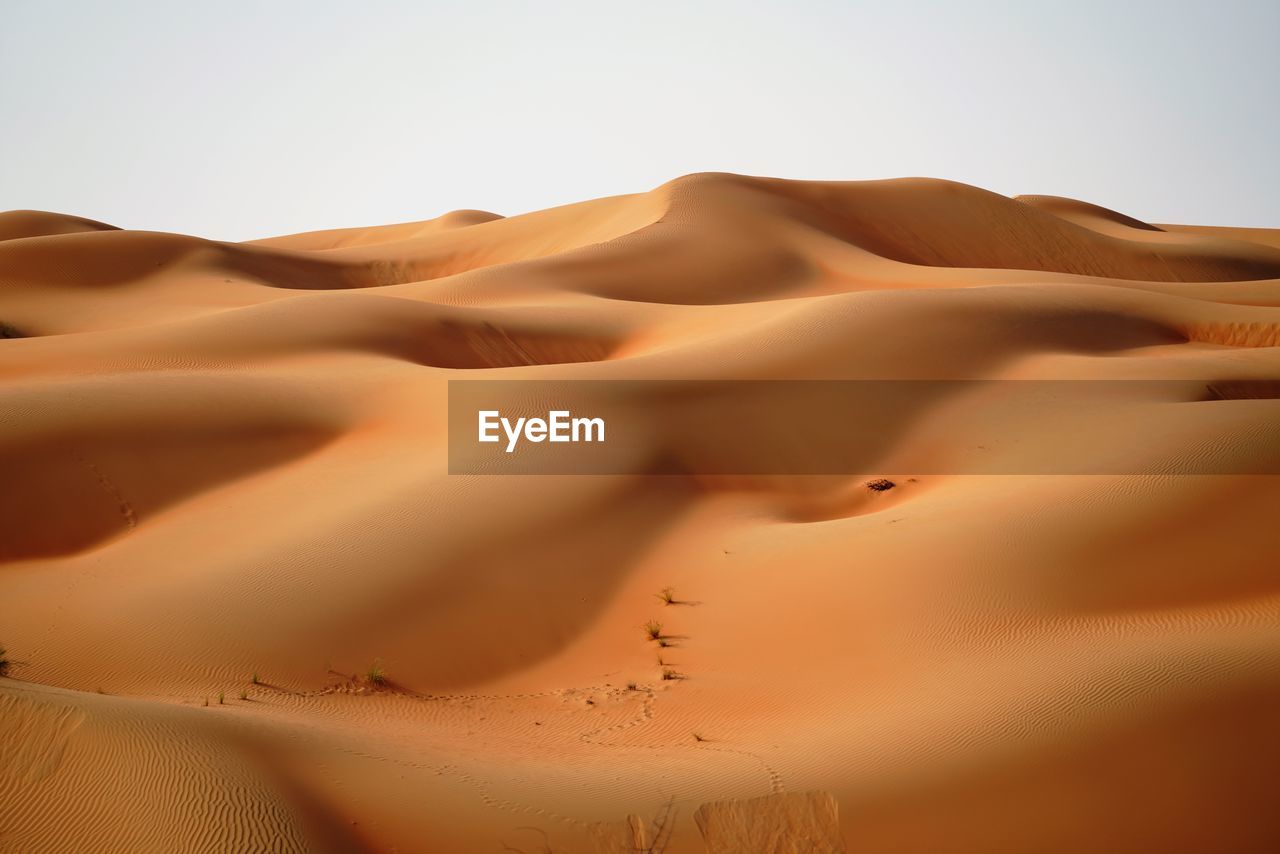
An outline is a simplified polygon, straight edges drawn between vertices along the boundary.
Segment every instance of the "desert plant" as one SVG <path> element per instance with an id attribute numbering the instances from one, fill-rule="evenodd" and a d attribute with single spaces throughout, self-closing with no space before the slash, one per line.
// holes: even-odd
<path id="1" fill-rule="evenodd" d="M 209 699 L 206 695 L 203 700 L 203 706 L 208 708 L 209 704 Z"/>
<path id="2" fill-rule="evenodd" d="M 239 699 L 243 701 L 248 700 L 248 695 L 246 690 L 241 690 L 239 694 Z"/>
<path id="3" fill-rule="evenodd" d="M 628 691 L 638 691 L 638 685 L 636 681 L 631 681 L 627 683 L 626 687 Z"/>
<path id="4" fill-rule="evenodd" d="M 675 599 L 674 588 L 670 587 L 664 587 L 659 593 L 654 595 L 665 605 L 669 605 L 674 604 L 677 600 Z"/>
<path id="5" fill-rule="evenodd" d="M 708 741 L 707 737 L 699 732 L 695 731 L 691 733 L 695 741 L 700 743 Z"/>
<path id="6" fill-rule="evenodd" d="M 221 706 L 221 704 L 225 704 L 225 692 L 219 692 L 218 697 L 218 702 Z"/>
<path id="7" fill-rule="evenodd" d="M 669 667 L 667 667 L 662 670 L 661 678 L 665 681 L 677 680 L 683 678 L 681 674 Z"/>
<path id="8" fill-rule="evenodd" d="M 658 646 L 662 648 L 667 648 L 672 646 L 672 642 L 670 639 L 663 637 L 659 637 L 657 640 Z"/>
<path id="9" fill-rule="evenodd" d="M 660 640 L 662 637 L 663 623 L 655 620 L 648 620 L 643 627 L 646 637 L 650 640 Z"/>
<path id="10" fill-rule="evenodd" d="M 386 684 L 387 678 L 380 659 L 374 662 L 369 668 L 366 673 L 366 681 L 370 684 L 376 686 L 382 686 Z"/>
<path id="11" fill-rule="evenodd" d="M 256 685 L 261 683 L 259 674 L 256 670 L 252 675 L 251 679 L 252 683 Z"/>
<path id="12" fill-rule="evenodd" d="M 0 321 L 0 339 L 13 339 L 25 337 L 21 332 L 11 325 Z"/>
<path id="13" fill-rule="evenodd" d="M 10 663 L 7 657 L 7 650 L 2 646 L 0 646 L 0 677 L 7 676 L 10 668 Z"/>

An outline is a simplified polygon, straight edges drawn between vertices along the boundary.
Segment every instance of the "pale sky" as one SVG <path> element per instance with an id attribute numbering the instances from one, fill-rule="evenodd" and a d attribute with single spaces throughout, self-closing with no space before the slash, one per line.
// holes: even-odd
<path id="1" fill-rule="evenodd" d="M 425 219 L 462 207 L 512 214 L 594 197 L 645 190 L 687 172 L 710 170 L 794 178 L 855 179 L 924 175 L 964 181 L 1006 194 L 1041 193 L 1080 197 L 1150 221 L 1280 227 L 1280 2 L 1250 2 L 855 2 L 345 2 L 59 2 L 0 0 L 0 209 L 33 208 L 78 214 L 124 226 L 239 240 L 313 229 Z"/>

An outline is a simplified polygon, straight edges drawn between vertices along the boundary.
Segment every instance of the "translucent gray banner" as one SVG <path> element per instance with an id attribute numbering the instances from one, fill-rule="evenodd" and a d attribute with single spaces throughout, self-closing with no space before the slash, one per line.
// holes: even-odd
<path id="1" fill-rule="evenodd" d="M 896 473 L 931 474 L 1280 474 L 1280 381 L 1251 379 L 1191 379 L 1187 380 L 1031 380 L 635 381 L 453 380 L 449 382 L 449 473 L 474 475 L 533 474 L 808 475 Z"/>

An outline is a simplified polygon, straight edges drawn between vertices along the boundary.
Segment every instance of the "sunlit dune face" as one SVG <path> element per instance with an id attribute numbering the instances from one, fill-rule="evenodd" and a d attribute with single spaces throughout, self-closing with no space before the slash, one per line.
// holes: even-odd
<path id="1" fill-rule="evenodd" d="M 1272 231 L 1156 225 L 1070 198 L 1005 196 L 947 181 L 805 182 L 698 173 L 651 190 L 509 217 L 466 209 L 434 220 L 225 243 L 31 211 L 0 215 L 0 637 L 9 676 L 0 686 L 0 839 L 20 850 L 331 850 L 778 851 L 759 840 L 804 838 L 824 852 L 1265 851 L 1280 845 L 1269 794 L 1280 755 L 1280 578 L 1276 577 L 1280 239 Z M 594 445 L 631 437 L 614 471 L 508 474 L 451 466 L 451 380 L 501 383 L 495 454 L 517 457 L 579 416 Z M 847 407 L 807 442 L 783 397 L 733 398 L 743 429 L 713 442 L 701 430 L 727 408 L 681 384 L 808 381 L 953 382 L 945 395 Z M 1015 405 L 997 392 L 1000 382 L 1114 382 L 1107 392 Z M 593 381 L 608 412 L 570 410 L 538 389 Z M 855 444 L 867 471 L 823 470 L 820 457 Z M 746 452 L 775 465 L 716 468 Z M 614 434 L 620 416 L 644 427 Z"/>

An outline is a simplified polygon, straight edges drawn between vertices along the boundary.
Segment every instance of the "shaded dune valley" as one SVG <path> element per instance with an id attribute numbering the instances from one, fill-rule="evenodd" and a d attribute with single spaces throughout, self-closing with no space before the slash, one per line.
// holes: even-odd
<path id="1" fill-rule="evenodd" d="M 0 852 L 324 851 L 789 854 L 793 853 L 1280 852 L 1280 393 L 1280 230 L 1156 224 L 1066 197 L 1006 196 L 938 179 L 819 183 L 698 173 L 644 192 L 507 217 L 470 209 L 419 222 L 231 242 L 125 229 L 69 215 L 24 210 L 0 214 L 0 690 Z M 797 476 L 698 472 L 699 446 L 678 434 L 694 401 L 675 393 L 646 400 L 652 443 L 632 450 L 652 467 L 598 475 L 449 473 L 449 381 L 904 380 L 1168 380 L 1168 388 L 998 417 L 978 392 L 948 396 L 876 431 L 867 471 Z M 1053 470 L 1087 452 L 1107 461 L 1103 471 Z M 785 406 L 754 416 L 787 429 Z M 958 458 L 986 460 L 982 472 L 947 464 Z"/>

